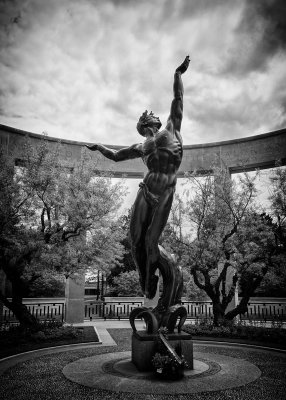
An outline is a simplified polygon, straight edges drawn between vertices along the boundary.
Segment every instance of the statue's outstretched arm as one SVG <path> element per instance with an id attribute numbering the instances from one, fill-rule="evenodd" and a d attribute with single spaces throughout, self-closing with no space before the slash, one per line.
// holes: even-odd
<path id="1" fill-rule="evenodd" d="M 184 91 L 181 76 L 188 68 L 190 60 L 188 55 L 184 61 L 176 70 L 174 76 L 174 82 L 173 87 L 174 97 L 171 106 L 171 110 L 170 115 L 167 122 L 172 122 L 173 126 L 176 131 L 180 131 L 183 114 L 183 97 Z"/>
<path id="2" fill-rule="evenodd" d="M 143 153 L 142 148 L 142 144 L 136 144 L 129 147 L 123 148 L 117 151 L 110 149 L 103 145 L 99 144 L 96 144 L 92 145 L 86 145 L 86 147 L 90 150 L 95 151 L 97 150 L 107 158 L 112 160 L 116 162 L 131 159 L 138 158 L 142 157 Z"/>

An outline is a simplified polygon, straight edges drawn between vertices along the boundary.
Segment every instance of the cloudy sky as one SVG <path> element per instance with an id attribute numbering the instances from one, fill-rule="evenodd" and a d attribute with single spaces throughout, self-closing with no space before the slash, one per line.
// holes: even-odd
<path id="1" fill-rule="evenodd" d="M 125 145 L 135 143 L 140 139 L 135 129 L 138 118 L 145 109 L 152 110 L 165 123 L 169 112 L 172 95 L 173 72 L 188 53 L 191 58 L 190 68 L 183 77 L 185 89 L 183 131 L 184 144 L 192 144 L 217 141 L 249 136 L 286 127 L 286 0 L 80 0 L 0 0 L 0 123 L 36 133 L 46 132 L 50 136 L 82 141 Z"/>

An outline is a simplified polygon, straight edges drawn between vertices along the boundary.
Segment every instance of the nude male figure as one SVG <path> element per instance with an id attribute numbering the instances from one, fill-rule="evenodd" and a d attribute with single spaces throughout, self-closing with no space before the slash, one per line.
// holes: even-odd
<path id="1" fill-rule="evenodd" d="M 137 123 L 137 129 L 140 135 L 145 136 L 145 141 L 117 151 L 112 150 L 100 144 L 89 145 L 85 146 L 92 151 L 98 150 L 106 157 L 116 162 L 141 157 L 148 168 L 148 172 L 140 186 L 131 214 L 130 234 L 132 254 L 140 276 L 141 287 L 147 298 L 153 298 L 156 293 L 158 277 L 155 273 L 159 265 L 160 250 L 158 246 L 159 238 L 167 222 L 173 199 L 177 179 L 176 175 L 182 160 L 183 151 L 180 131 L 183 114 L 183 85 L 181 76 L 188 68 L 190 60 L 188 55 L 182 64 L 175 70 L 173 87 L 174 97 L 172 101 L 170 114 L 165 128 L 159 131 L 162 125 L 159 118 L 152 113 L 144 112 Z"/>

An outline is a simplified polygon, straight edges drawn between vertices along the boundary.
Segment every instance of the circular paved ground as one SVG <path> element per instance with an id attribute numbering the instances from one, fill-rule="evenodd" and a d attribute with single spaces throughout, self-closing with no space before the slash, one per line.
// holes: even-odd
<path id="1" fill-rule="evenodd" d="M 70 380 L 78 384 L 93 388 L 109 390 L 116 392 L 128 392 L 150 394 L 179 394 L 217 391 L 242 386 L 254 381 L 260 377 L 261 373 L 260 369 L 253 364 L 243 359 L 236 358 L 223 355 L 199 352 L 195 352 L 194 363 L 194 370 L 186 370 L 184 378 L 178 381 L 167 382 L 158 380 L 152 373 L 139 373 L 136 368 L 131 362 L 131 354 L 128 350 L 123 352 L 109 353 L 79 359 L 67 365 L 63 369 L 63 374 Z"/>
<path id="2" fill-rule="evenodd" d="M 6 368 L 0 378 L 0 398 L 7 400 L 93 400 L 144 400 L 148 399 L 159 400 L 226 400 L 285 400 L 286 386 L 286 352 L 246 345 L 235 345 L 228 343 L 194 341 L 194 358 L 201 362 L 201 369 L 196 378 L 186 377 L 187 384 L 197 385 L 199 381 L 204 378 L 204 382 L 211 382 L 211 377 L 215 378 L 221 376 L 223 360 L 230 359 L 241 365 L 238 361 L 246 361 L 261 371 L 261 375 L 253 381 L 238 387 L 237 376 L 240 372 L 236 364 L 232 364 L 233 386 L 228 388 L 218 387 L 218 391 L 210 391 L 206 384 L 201 392 L 192 392 L 184 393 L 181 384 L 180 394 L 167 394 L 174 382 L 160 382 L 160 386 L 164 386 L 163 395 L 157 391 L 159 381 L 152 381 L 152 394 L 139 393 L 135 391 L 141 379 L 132 377 L 133 371 L 127 368 L 129 353 L 125 353 L 131 349 L 131 329 L 111 329 L 109 330 L 118 346 L 92 346 L 74 350 L 67 349 L 58 352 L 53 349 L 48 353 L 37 352 L 16 357 L 12 364 L 6 359 Z M 79 360 L 95 358 L 99 360 L 104 354 L 114 354 L 114 359 L 107 358 L 103 367 L 110 372 L 105 372 L 109 379 L 107 389 L 85 386 L 70 380 L 62 373 L 64 368 Z M 131 392 L 124 392 L 114 386 L 118 380 L 120 372 L 131 376 L 134 383 Z M 130 382 L 130 377 L 120 377 Z M 218 364 L 221 370 L 216 373 Z M 202 353 L 205 358 L 199 358 Z M 145 376 L 142 381 L 148 381 Z"/>

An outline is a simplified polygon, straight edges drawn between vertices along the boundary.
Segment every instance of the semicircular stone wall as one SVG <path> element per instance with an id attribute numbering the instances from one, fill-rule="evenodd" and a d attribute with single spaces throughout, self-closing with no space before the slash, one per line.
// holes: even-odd
<path id="1" fill-rule="evenodd" d="M 274 167 L 277 160 L 280 160 L 282 165 L 286 165 L 286 129 L 281 129 L 276 131 L 240 139 L 204 144 L 184 146 L 184 154 L 181 166 L 178 175 L 182 177 L 186 171 L 198 171 L 198 173 L 210 173 L 214 167 L 222 165 L 229 169 L 230 173 L 253 170 L 257 168 L 261 169 Z M 35 147 L 40 144 L 43 135 L 36 134 L 0 124 L 0 146 L 3 152 L 9 154 L 17 160 L 23 160 L 23 151 L 26 138 L 28 136 Z M 130 160 L 116 163 L 105 158 L 98 152 L 88 152 L 89 155 L 98 160 L 98 169 L 104 172 L 112 171 L 115 177 L 125 176 L 128 178 L 141 178 L 145 174 L 147 170 L 141 159 Z M 51 148 L 55 147 L 60 141 L 61 145 L 61 156 L 64 163 L 68 166 L 72 166 L 76 161 L 80 159 L 85 143 L 76 141 L 66 140 L 50 137 L 45 137 Z M 116 150 L 125 146 L 120 146 L 108 145 L 108 147 Z"/>

